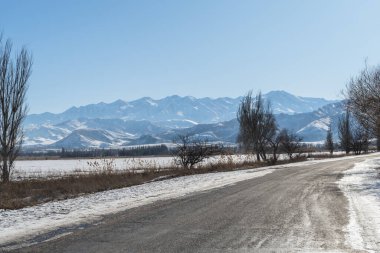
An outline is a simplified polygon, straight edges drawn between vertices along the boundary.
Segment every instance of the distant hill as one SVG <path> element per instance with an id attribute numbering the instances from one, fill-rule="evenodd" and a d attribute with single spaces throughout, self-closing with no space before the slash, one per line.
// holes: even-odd
<path id="1" fill-rule="evenodd" d="M 230 120 L 236 117 L 236 112 L 242 97 L 232 98 L 227 97 L 214 99 L 210 98 L 196 98 L 188 96 L 182 97 L 174 95 L 161 99 L 157 100 L 147 97 L 129 102 L 118 100 L 112 103 L 100 103 L 77 107 L 73 107 L 59 114 L 46 113 L 38 114 L 32 114 L 28 116 L 25 123 L 27 126 L 31 124 L 39 125 L 46 124 L 57 124 L 66 121 L 83 118 L 94 119 L 111 119 L 134 120 L 147 120 L 153 122 L 176 122 L 182 126 L 182 122 L 205 123 L 213 123 Z M 294 114 L 314 111 L 323 106 L 338 101 L 327 100 L 320 98 L 309 98 L 296 96 L 284 91 L 272 91 L 262 96 L 266 99 L 270 100 L 274 113 L 279 113 Z"/>
<path id="2" fill-rule="evenodd" d="M 129 102 L 118 100 L 112 103 L 101 103 L 78 107 L 73 107 L 60 114 L 45 113 L 41 114 L 33 114 L 28 116 L 25 123 L 25 147 L 56 148 L 87 148 L 98 147 L 102 148 L 171 142 L 176 135 L 187 132 L 205 136 L 211 140 L 235 143 L 238 127 L 236 119 L 236 112 L 242 98 L 202 98 L 171 96 L 159 100 L 155 100 L 147 97 Z M 305 141 L 318 141 L 323 140 L 329 123 L 335 124 L 337 118 L 343 111 L 341 103 L 320 98 L 308 98 L 296 96 L 284 91 L 273 91 L 263 95 L 264 98 L 270 101 L 280 127 L 287 127 L 302 135 Z"/>

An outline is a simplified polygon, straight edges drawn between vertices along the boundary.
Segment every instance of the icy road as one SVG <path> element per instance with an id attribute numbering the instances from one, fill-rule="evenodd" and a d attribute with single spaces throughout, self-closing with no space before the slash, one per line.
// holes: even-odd
<path id="1" fill-rule="evenodd" d="M 178 185 L 178 197 L 165 198 L 103 217 L 99 220 L 68 227 L 61 227 L 24 242 L 26 247 L 19 244 L 2 244 L 5 251 L 14 249 L 18 252 L 243 252 L 380 252 L 380 186 L 377 169 L 380 165 L 379 155 L 372 155 L 355 158 L 345 158 L 319 162 L 314 161 L 271 168 L 262 171 L 260 175 L 249 177 L 249 173 L 257 173 L 252 171 L 233 172 L 225 174 L 216 173 L 192 177 L 185 177 L 179 181 L 167 180 L 165 184 Z M 205 188 L 201 191 L 194 190 L 198 184 Z M 187 189 L 194 193 L 186 194 Z M 236 180 L 226 180 L 230 177 Z M 217 182 L 214 188 L 212 182 Z M 161 184 L 165 181 L 155 182 Z M 187 179 L 189 184 L 184 184 Z M 204 187 L 207 180 L 208 186 Z"/>

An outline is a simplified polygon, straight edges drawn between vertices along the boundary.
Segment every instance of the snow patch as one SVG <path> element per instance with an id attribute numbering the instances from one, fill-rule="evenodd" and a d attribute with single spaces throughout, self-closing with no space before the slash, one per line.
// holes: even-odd
<path id="1" fill-rule="evenodd" d="M 316 120 L 310 123 L 301 129 L 296 132 L 299 133 L 300 133 L 308 129 L 313 128 L 320 129 L 326 131 L 328 130 L 331 119 L 328 117 L 324 118 L 321 119 L 317 120 Z"/>
<path id="2" fill-rule="evenodd" d="M 152 106 L 157 107 L 158 107 L 158 104 L 154 102 L 154 101 L 150 99 L 146 99 L 145 101 Z"/>
<path id="3" fill-rule="evenodd" d="M 346 228 L 346 244 L 355 249 L 356 250 L 363 250 L 369 252 L 380 252 L 380 179 L 379 175 L 380 171 L 380 159 L 376 158 L 377 159 L 368 159 L 364 162 L 358 163 L 351 169 L 346 171 L 343 178 L 339 182 L 339 188 L 343 191 L 349 202 L 349 213 L 350 221 Z"/>
<path id="4" fill-rule="evenodd" d="M 185 119 L 182 121 L 190 123 L 194 125 L 198 125 L 199 124 L 195 121 L 189 119 Z"/>

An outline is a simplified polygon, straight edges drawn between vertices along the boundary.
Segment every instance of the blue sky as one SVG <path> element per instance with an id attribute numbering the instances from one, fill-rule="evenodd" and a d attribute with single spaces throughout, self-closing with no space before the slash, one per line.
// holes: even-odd
<path id="1" fill-rule="evenodd" d="M 380 63 L 380 1 L 359 0 L 277 1 L 252 1 L 194 0 L 190 1 L 126 0 L 115 1 L 77 0 L 32 0 L 0 0 L 2 12 L 0 16 L 0 29 L 5 37 L 13 40 L 16 49 L 24 45 L 33 53 L 34 63 L 28 96 L 30 113 L 49 112 L 61 112 L 69 107 L 101 102 L 111 102 L 117 99 L 130 100 L 145 96 L 160 98 L 174 94 L 201 97 L 239 96 L 251 89 L 266 92 L 272 90 L 286 90 L 297 95 L 336 99 L 351 76 L 356 75 L 364 65 L 365 58 L 371 65 Z"/>

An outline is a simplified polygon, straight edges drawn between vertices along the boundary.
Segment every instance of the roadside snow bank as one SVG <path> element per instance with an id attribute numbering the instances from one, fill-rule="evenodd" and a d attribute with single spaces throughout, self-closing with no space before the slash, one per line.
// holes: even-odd
<path id="1" fill-rule="evenodd" d="M 343 178 L 339 182 L 339 186 L 349 201 L 349 210 L 350 220 L 347 229 L 346 241 L 347 245 L 357 250 L 365 250 L 369 252 L 380 252 L 380 169 L 380 159 L 368 159 L 364 162 L 358 163 L 351 169 L 346 171 Z"/>
<path id="2" fill-rule="evenodd" d="M 164 200 L 181 197 L 193 193 L 208 190 L 224 186 L 233 184 L 237 182 L 263 176 L 274 171 L 274 168 L 263 168 L 237 171 L 233 172 L 214 173 L 195 175 L 148 183 L 130 187 L 91 194 L 72 199 L 47 203 L 17 210 L 0 210 L 0 245 L 34 236 L 63 227 L 96 220 L 104 215 L 151 203 L 160 200 Z"/>

